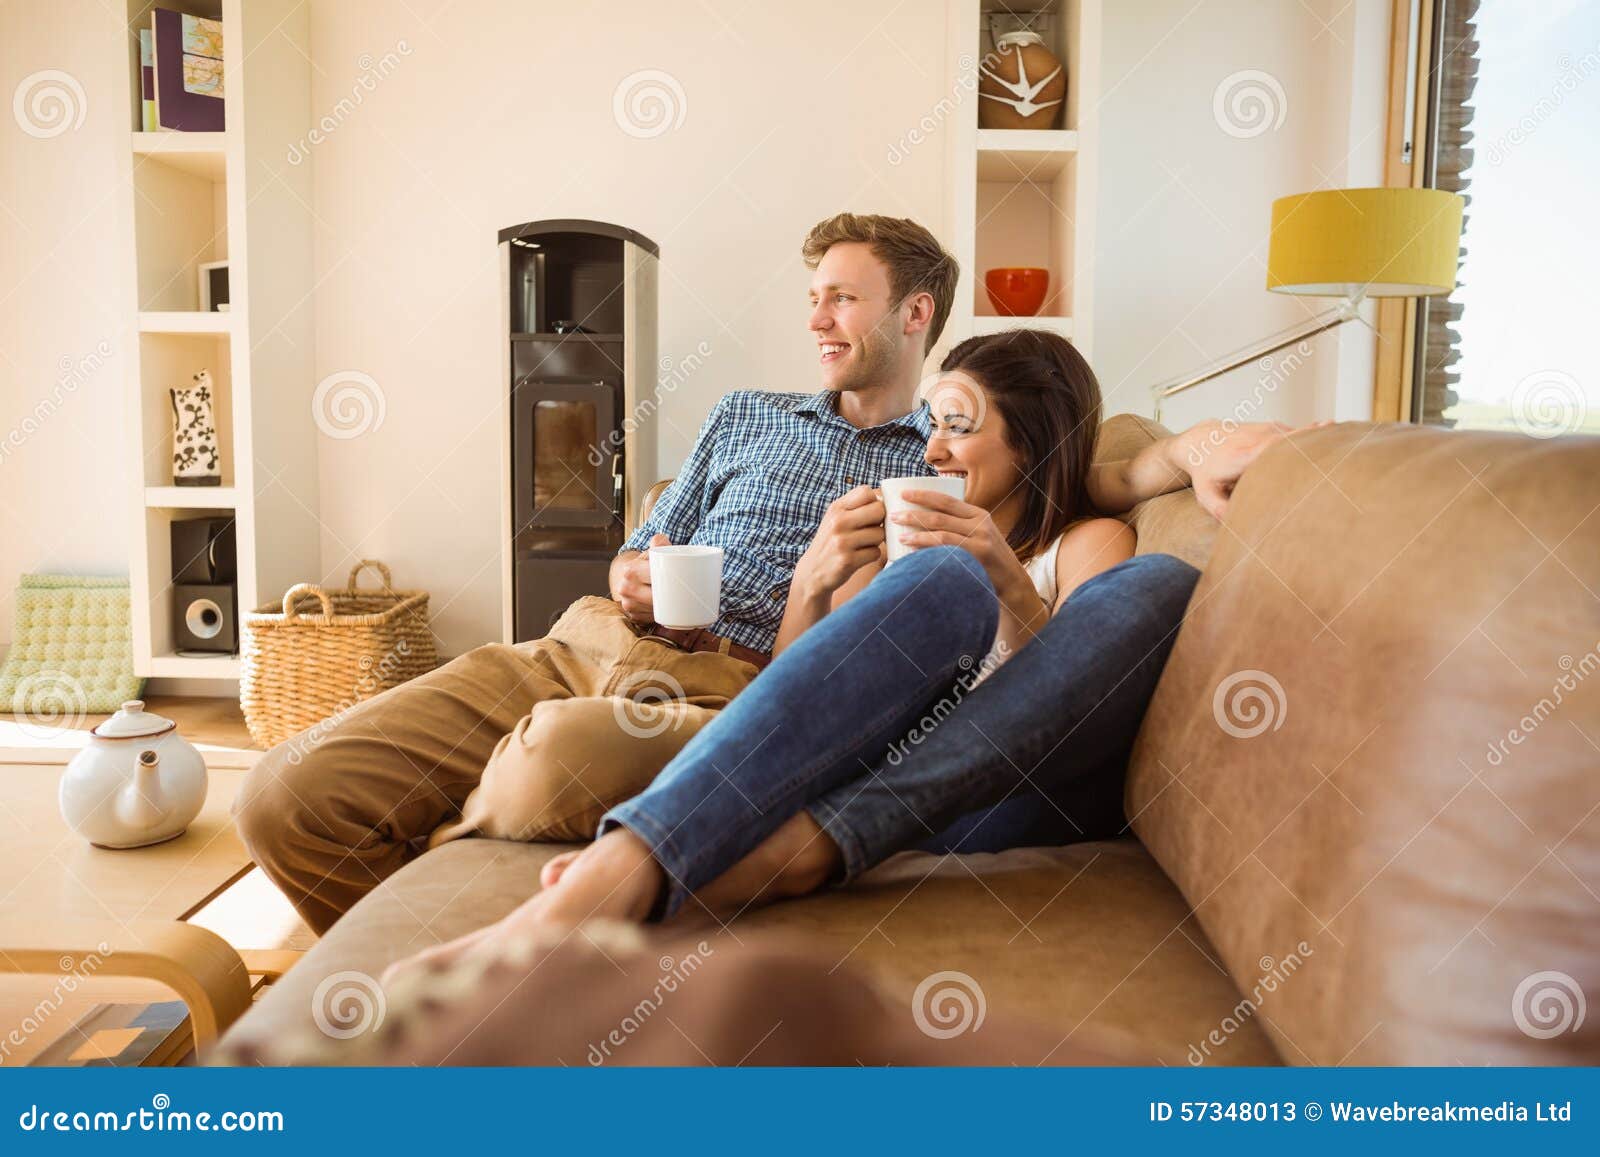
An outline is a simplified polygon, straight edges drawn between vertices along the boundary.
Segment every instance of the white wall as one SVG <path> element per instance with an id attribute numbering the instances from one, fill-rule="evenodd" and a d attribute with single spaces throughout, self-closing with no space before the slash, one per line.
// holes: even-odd
<path id="1" fill-rule="evenodd" d="M 806 4 L 660 4 L 652 0 L 495 5 L 496 19 L 467 19 L 476 5 L 313 0 L 314 116 L 331 111 L 359 79 L 361 58 L 395 52 L 398 63 L 313 153 L 319 280 L 316 297 L 319 373 L 355 368 L 376 378 L 386 399 L 383 426 L 357 439 L 325 442 L 321 455 L 325 561 L 329 577 L 342 577 L 349 558 L 369 555 L 389 561 L 399 582 L 430 587 L 437 627 L 452 653 L 497 635 L 500 615 L 498 421 L 507 386 L 501 379 L 496 230 L 529 219 L 579 217 L 618 222 L 644 233 L 661 247 L 659 354 L 675 363 L 705 341 L 712 352 L 661 410 L 660 467 L 675 470 L 716 398 L 732 388 L 815 389 L 814 343 L 805 329 L 807 276 L 797 250 L 816 220 L 844 208 L 910 216 L 938 227 L 945 214 L 940 145 L 926 143 L 895 168 L 884 162 L 888 150 L 950 87 L 941 73 L 946 26 L 887 0 L 819 0 Z M 644 69 L 663 69 L 682 87 L 683 124 L 650 139 L 630 136 L 613 117 L 613 93 L 625 76 Z"/>
<path id="2" fill-rule="evenodd" d="M 1142 0 L 1105 6 L 1102 75 L 1100 188 L 1096 249 L 1096 366 L 1110 409 L 1151 413 L 1149 387 L 1214 361 L 1319 312 L 1333 302 L 1268 294 L 1264 287 L 1271 202 L 1278 197 L 1315 188 L 1378 184 L 1383 148 L 1389 0 L 1306 0 L 1302 3 L 1262 3 L 1257 0 Z M 1316 339 L 1300 364 L 1248 367 L 1170 400 L 1163 419 L 1173 428 L 1227 414 L 1301 422 L 1321 417 L 1370 418 L 1372 336 L 1354 325 Z M 1235 110 L 1228 97 L 1247 89 L 1257 94 Z M 1214 109 L 1219 87 L 1224 94 L 1221 120 Z"/>
<path id="3" fill-rule="evenodd" d="M 951 87 L 943 73 L 945 24 L 931 0 L 815 0 L 808 4 L 513 3 L 484 0 L 312 0 L 313 112 L 335 126 L 308 151 L 315 185 L 317 374 L 370 373 L 383 393 L 383 425 L 356 438 L 321 443 L 324 580 L 341 581 L 356 557 L 385 558 L 401 584 L 429 587 L 446 654 L 455 654 L 499 632 L 497 410 L 502 404 L 496 230 L 535 217 L 586 216 L 630 225 L 661 244 L 660 354 L 676 362 L 705 341 L 712 352 L 666 407 L 659 449 L 663 472 L 676 468 L 715 397 L 736 386 L 809 389 L 815 384 L 797 245 L 812 222 L 843 207 L 913 216 L 942 231 L 948 212 L 941 141 L 926 142 L 893 167 L 886 153 Z M 1285 192 L 1376 179 L 1389 0 L 1295 4 L 1106 0 L 1097 270 L 1097 361 L 1111 410 L 1148 410 L 1147 385 L 1304 316 L 1305 306 L 1262 290 L 1269 201 Z M 88 97 L 84 124 L 51 140 L 35 140 L 0 118 L 0 435 L 53 390 L 61 357 L 81 359 L 106 340 L 111 356 L 22 447 L 0 459 L 0 644 L 8 639 L 16 575 L 45 568 L 126 571 L 120 390 L 127 247 L 110 187 L 127 130 L 122 28 L 114 10 L 92 0 L 14 0 L 0 7 L 0 98 L 30 72 L 56 67 L 74 74 Z M 1337 344 L 1318 353 L 1271 397 L 1264 414 L 1300 420 L 1364 405 L 1370 389 Z M 1213 90 L 1227 74 L 1252 67 L 1276 76 L 1289 102 L 1282 126 L 1249 140 L 1226 136 L 1212 117 Z M 651 139 L 626 134 L 613 115 L 613 94 L 622 78 L 646 68 L 667 71 L 683 91 L 683 123 Z M 1172 407 L 1173 424 L 1226 411 L 1255 384 L 1246 376 Z"/>
<path id="4" fill-rule="evenodd" d="M 126 239 L 118 223 L 117 150 L 127 148 L 127 97 L 121 28 L 97 2 L 39 2 L 0 4 L 0 344 L 0 650 L 10 644 L 17 575 L 32 571 L 126 575 L 128 553 L 122 399 L 125 358 L 137 355 L 124 273 Z M 68 72 L 81 87 L 82 97 L 69 93 L 71 127 L 51 138 L 27 135 L 13 116 L 13 95 L 25 78 L 46 68 Z"/>

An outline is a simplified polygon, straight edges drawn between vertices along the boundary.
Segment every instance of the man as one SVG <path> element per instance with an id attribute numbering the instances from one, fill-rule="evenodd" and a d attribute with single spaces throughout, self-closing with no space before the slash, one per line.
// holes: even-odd
<path id="1" fill-rule="evenodd" d="M 771 654 L 794 568 L 834 499 L 886 477 L 930 473 L 922 457 L 930 432 L 928 411 L 917 398 L 924 360 L 944 329 L 959 278 L 956 263 L 928 231 L 910 220 L 841 214 L 816 225 L 802 250 L 812 272 L 810 330 L 817 344 L 822 390 L 812 395 L 733 391 L 715 406 L 680 473 L 611 567 L 611 600 L 580 599 L 541 641 L 481 646 L 431 673 L 357 706 L 315 741 L 301 735 L 272 750 L 254 767 L 234 808 L 241 834 L 256 861 L 318 933 L 418 851 L 417 842 L 473 834 L 590 839 L 595 817 L 617 801 L 604 780 L 620 763 L 643 758 L 661 767 L 683 738 L 619 731 L 613 706 L 646 680 L 697 714 L 696 725 L 740 692 Z M 1131 461 L 1098 467 L 1091 473 L 1090 496 L 1109 513 L 1191 482 L 1214 513 L 1254 454 L 1281 435 L 1281 427 L 1241 427 L 1219 442 L 1210 426 L 1152 445 Z M 707 632 L 676 632 L 653 625 L 647 550 L 670 542 L 722 546 L 725 558 L 720 618 Z M 569 785 L 541 808 L 538 830 L 499 828 L 497 801 L 550 782 Z M 1189 471 L 1184 459 L 1202 436 L 1214 445 Z"/>

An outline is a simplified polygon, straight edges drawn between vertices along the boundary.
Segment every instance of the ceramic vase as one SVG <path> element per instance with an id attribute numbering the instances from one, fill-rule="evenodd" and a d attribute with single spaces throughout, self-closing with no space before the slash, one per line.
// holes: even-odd
<path id="1" fill-rule="evenodd" d="M 1042 37 L 1035 32 L 1022 30 L 1000 35 L 994 52 L 986 57 L 980 68 L 979 87 L 979 127 L 983 129 L 1049 129 L 1057 127 L 1066 92 L 1066 73 L 1059 60 L 1046 48 Z"/>
<path id="2" fill-rule="evenodd" d="M 214 389 L 208 370 L 202 370 L 193 377 L 194 386 L 169 390 L 172 408 L 173 480 L 177 486 L 218 486 L 221 482 L 220 457 L 214 413 Z"/>

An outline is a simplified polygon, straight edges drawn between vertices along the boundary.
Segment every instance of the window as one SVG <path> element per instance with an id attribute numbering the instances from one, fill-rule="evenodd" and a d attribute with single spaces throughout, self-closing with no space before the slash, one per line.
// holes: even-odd
<path id="1" fill-rule="evenodd" d="M 1576 0 L 1531 4 L 1518 0 L 1433 0 L 1433 62 L 1419 98 L 1428 100 L 1422 182 L 1467 196 L 1458 287 L 1448 299 L 1424 300 L 1417 306 L 1410 416 L 1415 421 L 1477 429 L 1512 429 L 1539 436 L 1576 432 L 1600 434 L 1600 360 L 1593 351 L 1600 292 L 1600 239 L 1589 218 L 1600 181 L 1600 5 Z"/>

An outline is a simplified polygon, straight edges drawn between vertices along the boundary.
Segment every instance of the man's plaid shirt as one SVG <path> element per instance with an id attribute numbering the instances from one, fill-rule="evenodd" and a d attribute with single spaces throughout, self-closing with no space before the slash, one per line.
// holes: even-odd
<path id="1" fill-rule="evenodd" d="M 811 541 L 830 503 L 858 484 L 877 485 L 883 478 L 931 474 L 924 458 L 931 422 L 925 403 L 901 419 L 862 429 L 837 415 L 837 395 L 827 389 L 812 395 L 737 389 L 721 398 L 705 423 L 686 462 L 656 504 L 649 519 L 632 533 L 622 550 L 645 550 L 653 534 L 664 533 L 672 543 L 719 546 L 724 552 L 720 617 L 710 630 L 735 642 L 770 653 L 786 606 L 788 589 L 797 561 Z"/>

